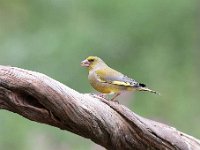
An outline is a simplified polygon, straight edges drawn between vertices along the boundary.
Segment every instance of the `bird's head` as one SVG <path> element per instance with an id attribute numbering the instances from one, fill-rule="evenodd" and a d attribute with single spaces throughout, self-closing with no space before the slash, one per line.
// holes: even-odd
<path id="1" fill-rule="evenodd" d="M 96 56 L 90 56 L 88 57 L 84 60 L 81 62 L 81 66 L 88 67 L 89 69 L 90 70 L 96 67 L 105 66 L 106 65 L 103 61 L 103 60 Z"/>

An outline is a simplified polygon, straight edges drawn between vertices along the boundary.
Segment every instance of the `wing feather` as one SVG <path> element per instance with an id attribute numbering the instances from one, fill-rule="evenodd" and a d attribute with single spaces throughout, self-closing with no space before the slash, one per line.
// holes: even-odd
<path id="1" fill-rule="evenodd" d="M 110 68 L 104 68 L 106 69 L 96 70 L 95 72 L 98 77 L 98 80 L 103 83 L 107 83 L 115 85 L 124 86 L 131 87 L 135 86 L 139 86 L 139 83 L 133 79 L 130 78 L 117 71 Z"/>

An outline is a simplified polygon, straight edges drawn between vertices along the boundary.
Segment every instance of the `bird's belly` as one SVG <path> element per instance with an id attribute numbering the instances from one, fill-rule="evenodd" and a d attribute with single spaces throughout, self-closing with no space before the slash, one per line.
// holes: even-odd
<path id="1" fill-rule="evenodd" d="M 97 82 L 93 83 L 93 82 L 89 84 L 91 84 L 93 88 L 102 93 L 117 93 L 121 90 L 119 88 L 114 85 L 113 85 L 106 83 Z"/>
<path id="2" fill-rule="evenodd" d="M 108 83 L 104 83 L 98 80 L 97 79 L 95 76 L 90 76 L 88 77 L 91 85 L 94 89 L 102 93 L 117 93 L 121 90 L 116 86 Z"/>

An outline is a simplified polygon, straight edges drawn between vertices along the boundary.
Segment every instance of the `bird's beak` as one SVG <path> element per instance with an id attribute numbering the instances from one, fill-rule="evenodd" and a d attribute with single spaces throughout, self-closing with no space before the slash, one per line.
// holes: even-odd
<path id="1" fill-rule="evenodd" d="M 90 62 L 86 59 L 81 62 L 81 66 L 88 67 L 89 67 L 90 63 Z"/>

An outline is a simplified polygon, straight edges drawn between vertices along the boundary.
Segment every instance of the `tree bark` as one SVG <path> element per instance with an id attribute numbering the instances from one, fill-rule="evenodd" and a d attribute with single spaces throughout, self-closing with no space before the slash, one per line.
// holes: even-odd
<path id="1" fill-rule="evenodd" d="M 114 150 L 133 150 L 141 149 L 139 150 L 154 149 L 168 149 L 193 150 L 200 149 L 200 140 L 181 132 L 170 126 L 141 117 L 134 113 L 124 106 L 114 102 L 103 99 L 97 98 L 88 94 L 82 94 L 43 74 L 14 67 L 4 66 L 0 66 L 0 109 L 5 109 L 13 112 L 25 117 L 26 118 L 36 122 L 43 123 L 57 127 L 63 130 L 67 130 L 83 137 L 88 138 L 107 149 Z"/>

